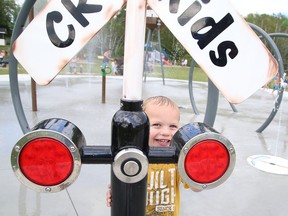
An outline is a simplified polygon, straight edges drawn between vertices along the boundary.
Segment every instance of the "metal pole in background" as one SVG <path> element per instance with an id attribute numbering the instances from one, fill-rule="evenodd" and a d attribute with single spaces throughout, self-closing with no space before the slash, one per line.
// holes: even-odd
<path id="1" fill-rule="evenodd" d="M 9 76 L 11 93 L 14 109 L 19 123 L 23 133 L 26 133 L 30 131 L 30 128 L 25 115 L 22 104 L 19 91 L 18 78 L 18 70 L 17 66 L 18 63 L 13 53 L 13 44 L 17 37 L 21 34 L 22 30 L 22 27 L 25 26 L 25 21 L 26 21 L 29 14 L 29 12 L 33 6 L 36 0 L 26 0 L 23 4 L 23 5 L 18 15 L 12 34 L 10 48 L 9 69 Z"/>
<path id="2" fill-rule="evenodd" d="M 31 79 L 31 89 L 32 105 L 32 111 L 36 111 L 38 110 L 37 105 L 37 94 L 36 83 L 32 77 Z M 33 6 L 30 11 L 29 14 L 29 24 L 34 18 L 34 6 Z"/>
<path id="3" fill-rule="evenodd" d="M 188 85 L 189 91 L 190 101 L 195 114 L 198 115 L 199 115 L 199 112 L 197 107 L 196 104 L 193 93 L 193 73 L 196 63 L 196 62 L 192 57 L 192 61 L 189 72 L 189 78 Z"/>
<path id="4" fill-rule="evenodd" d="M 148 64 L 147 62 L 149 61 L 148 56 L 148 52 L 150 41 L 151 36 L 152 36 L 153 31 L 154 30 L 149 28 L 147 36 L 146 46 L 145 50 L 144 63 L 144 82 L 146 82 L 147 72 L 148 68 Z"/>
<path id="5" fill-rule="evenodd" d="M 208 126 L 213 127 L 215 120 L 218 107 L 219 93 L 218 89 L 210 79 L 208 79 L 208 92 L 207 105 L 205 113 L 205 117 L 203 122 L 208 125 Z"/>
<path id="6" fill-rule="evenodd" d="M 106 102 L 106 77 L 105 72 L 103 73 L 102 71 L 102 103 L 105 104 Z"/>
<path id="7" fill-rule="evenodd" d="M 280 52 L 277 46 L 273 40 L 269 35 L 269 34 L 265 32 L 265 31 L 255 24 L 249 23 L 250 27 L 255 31 L 259 33 L 264 39 L 266 39 L 269 44 L 270 45 L 276 60 L 277 60 L 279 67 L 279 71 L 278 71 L 280 78 L 284 79 L 283 78 L 284 72 L 284 65 L 282 57 Z M 274 106 L 270 114 L 266 120 L 256 131 L 256 132 L 261 133 L 272 121 L 276 115 L 281 104 L 283 96 L 283 92 L 284 92 L 283 86 L 280 86 L 277 98 L 276 98 Z"/>
<path id="8" fill-rule="evenodd" d="M 157 19 L 158 35 L 159 53 L 160 51 L 160 61 L 161 65 L 162 77 L 163 85 L 165 85 L 164 69 L 164 67 L 162 59 L 162 55 L 161 40 L 160 34 L 161 28 L 161 20 L 159 19 Z"/>

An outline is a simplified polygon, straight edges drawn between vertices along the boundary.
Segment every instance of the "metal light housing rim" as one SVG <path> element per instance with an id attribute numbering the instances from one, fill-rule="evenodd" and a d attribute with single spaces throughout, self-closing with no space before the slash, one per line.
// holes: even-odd
<path id="1" fill-rule="evenodd" d="M 45 129 L 39 129 L 34 131 L 29 132 L 22 137 L 16 144 L 12 150 L 11 157 L 11 163 L 14 173 L 20 182 L 31 189 L 37 192 L 45 193 L 57 192 L 61 191 L 65 189 L 69 186 L 76 180 L 79 175 L 81 168 L 81 156 L 77 146 L 65 135 L 56 131 L 49 130 Z M 19 158 L 22 150 L 25 146 L 27 144 L 31 141 L 38 138 L 50 138 L 58 141 L 64 144 L 71 154 L 73 161 L 73 168 L 71 174 L 61 183 L 56 185 L 46 186 L 36 184 L 28 179 L 21 170 L 19 163 Z"/>
<path id="2" fill-rule="evenodd" d="M 187 184 L 191 188 L 200 191 L 204 189 L 211 189 L 216 187 L 220 185 L 226 181 L 231 174 L 235 166 L 236 159 L 236 155 L 235 150 L 233 146 L 229 140 L 220 134 L 219 133 L 211 132 L 207 132 L 197 135 L 192 138 L 185 144 L 181 150 L 179 155 L 177 167 L 178 167 L 178 171 L 183 182 Z M 229 164 L 225 173 L 218 179 L 217 180 L 210 183 L 199 183 L 192 180 L 187 174 L 185 168 L 185 159 L 191 148 L 193 147 L 200 142 L 206 140 L 213 140 L 217 141 L 221 143 L 226 147 L 227 151 L 229 154 Z"/>

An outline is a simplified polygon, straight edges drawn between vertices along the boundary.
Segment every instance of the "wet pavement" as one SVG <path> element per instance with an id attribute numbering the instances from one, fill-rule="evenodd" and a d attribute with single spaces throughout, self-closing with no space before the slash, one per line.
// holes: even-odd
<path id="1" fill-rule="evenodd" d="M 254 155 L 269 155 L 288 159 L 287 138 L 287 122 L 288 115 L 286 94 L 284 97 L 280 109 L 271 124 L 261 133 L 255 132 L 267 118 L 273 108 L 276 95 L 267 90 L 259 89 L 255 94 L 242 103 L 236 106 L 237 112 L 233 111 L 227 101 L 220 94 L 217 116 L 213 127 L 231 141 L 235 148 L 237 156 L 235 168 L 232 174 L 225 183 L 216 188 L 197 193 L 181 188 L 181 215 L 210 216 L 286 216 L 288 212 L 288 175 L 279 175 L 261 171 L 251 166 L 247 161 L 248 157 Z M 6 75 L 0 75 L 0 184 L 0 216 L 7 216 L 75 216 L 105 216 L 110 215 L 110 209 L 106 207 L 105 200 L 106 187 L 110 177 L 110 165 L 83 165 L 78 179 L 66 190 L 51 194 L 39 194 L 21 185 L 14 175 L 10 163 L 10 154 L 13 147 L 22 134 L 13 108 L 8 78 Z M 119 103 L 122 96 L 122 77 L 107 77 L 106 104 L 101 104 L 101 77 L 91 76 L 58 76 L 49 86 L 37 86 L 38 112 L 32 112 L 30 82 L 30 77 L 21 74 L 19 81 L 22 102 L 27 120 L 31 127 L 41 120 L 53 117 L 63 118 L 72 122 L 82 130 L 88 145 L 110 145 L 112 117 L 119 108 Z M 161 79 L 148 78 L 143 85 L 143 99 L 155 95 L 165 95 L 176 101 L 181 108 L 181 126 L 190 122 L 203 121 L 207 102 L 207 83 L 193 83 L 195 102 L 201 115 L 195 115 L 190 103 L 187 81 L 165 80 L 164 86 Z"/>

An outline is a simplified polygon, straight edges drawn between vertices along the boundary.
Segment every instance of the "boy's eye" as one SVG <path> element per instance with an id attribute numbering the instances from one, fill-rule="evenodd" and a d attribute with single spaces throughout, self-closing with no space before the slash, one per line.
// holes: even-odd
<path id="1" fill-rule="evenodd" d="M 174 129 L 178 129 L 178 126 L 176 125 L 170 125 L 170 128 Z"/>
<path id="2" fill-rule="evenodd" d="M 154 123 L 153 125 L 152 123 L 152 127 L 160 127 L 162 125 L 158 123 Z"/>

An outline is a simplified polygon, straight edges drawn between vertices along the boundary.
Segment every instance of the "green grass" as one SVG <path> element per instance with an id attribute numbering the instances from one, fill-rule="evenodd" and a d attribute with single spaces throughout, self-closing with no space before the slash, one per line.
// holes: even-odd
<path id="1" fill-rule="evenodd" d="M 166 65 L 162 68 L 164 68 L 164 74 L 165 78 L 177 79 L 184 80 L 188 80 L 189 78 L 189 73 L 190 67 L 172 66 L 166 66 Z M 80 66 L 81 65 L 83 72 L 86 74 L 100 75 L 102 74 L 100 69 L 101 69 L 102 60 L 97 59 L 93 59 L 93 63 L 90 64 L 83 60 L 79 60 L 77 64 L 77 69 L 78 73 L 76 74 L 79 74 L 79 70 Z M 198 81 L 207 82 L 208 79 L 206 74 L 203 72 L 201 68 L 195 67 L 193 78 L 194 81 Z M 156 77 L 161 78 L 162 76 L 162 70 L 160 65 L 154 65 L 153 68 L 153 72 L 151 73 L 146 73 L 147 77 Z M 69 65 L 67 65 L 61 72 L 61 74 L 71 74 L 69 71 Z M 108 76 L 113 76 L 113 74 L 109 74 Z"/>
<path id="2" fill-rule="evenodd" d="M 163 67 L 164 71 L 164 77 L 166 78 L 184 80 L 189 80 L 189 75 L 190 67 L 172 66 L 168 66 L 166 65 Z M 195 67 L 193 73 L 193 79 L 194 81 L 207 82 L 208 80 L 208 78 L 201 68 L 197 67 Z M 162 77 L 162 70 L 160 65 L 157 65 L 153 67 L 153 73 L 147 73 L 147 76 L 154 77 Z"/>
<path id="3" fill-rule="evenodd" d="M 184 80 L 188 80 L 189 78 L 189 73 L 190 67 L 170 66 L 164 66 L 164 74 L 165 78 Z M 101 67 L 102 61 L 95 58 L 92 64 L 88 64 L 87 62 L 83 61 L 79 63 L 77 63 L 78 73 L 79 71 L 80 65 L 82 65 L 82 69 L 85 74 L 101 75 L 102 74 L 100 69 Z M 206 74 L 203 72 L 201 68 L 195 67 L 193 78 L 194 81 L 198 81 L 207 82 L 208 79 Z M 162 70 L 160 65 L 156 65 L 152 67 L 154 68 L 152 73 L 146 73 L 147 77 L 156 77 L 161 78 L 162 76 Z M 71 74 L 69 71 L 69 65 L 68 65 L 62 70 L 61 74 Z M 109 74 L 108 76 L 114 76 L 113 74 Z"/>
<path id="4" fill-rule="evenodd" d="M 188 80 L 189 80 L 189 73 L 190 67 L 173 66 L 169 66 L 165 65 L 164 68 L 164 77 L 169 79 Z M 94 75 L 99 76 L 102 74 L 101 71 L 101 67 L 102 61 L 98 59 L 94 59 L 92 64 L 90 64 L 85 61 L 81 61 L 81 59 L 77 64 L 77 73 L 74 75 L 82 75 L 79 72 L 80 65 L 82 65 L 82 68 L 85 75 Z M 193 73 L 193 81 L 206 82 L 208 81 L 208 78 L 206 74 L 201 68 L 197 67 L 195 67 Z M 157 65 L 153 66 L 153 72 L 151 73 L 146 73 L 147 77 L 155 77 L 162 78 L 162 70 L 160 65 Z M 63 75 L 68 75 L 73 74 L 69 72 L 69 64 L 59 73 Z M 27 74 L 27 73 L 23 67 L 19 63 L 18 65 L 18 74 Z M 7 74 L 9 73 L 9 66 L 5 67 L 7 68 L 0 68 L 0 75 Z M 268 85 L 269 88 L 273 88 L 274 85 L 272 80 Z M 116 75 L 110 74 L 106 75 L 109 76 L 114 76 Z"/>
<path id="5" fill-rule="evenodd" d="M 9 68 L 8 64 L 5 68 L 1 68 L 0 66 L 0 75 L 4 75 L 9 73 Z M 19 63 L 18 66 L 18 74 L 27 74 L 27 73 Z"/>

